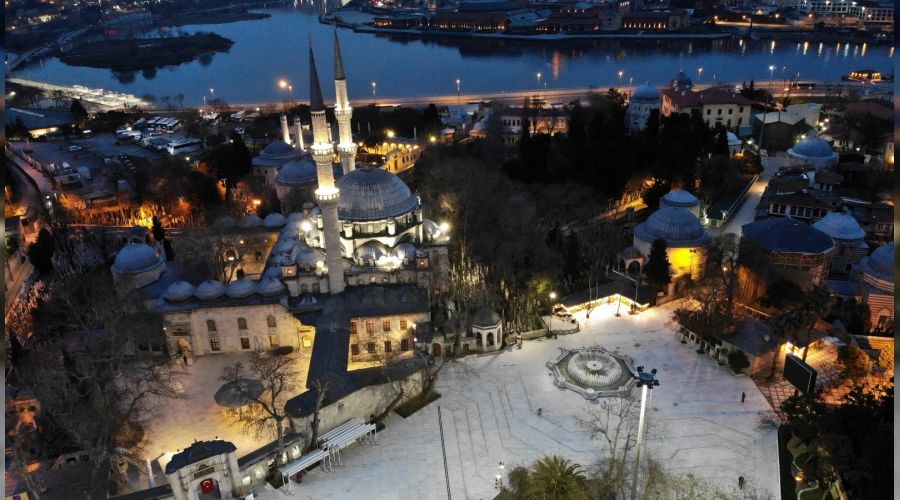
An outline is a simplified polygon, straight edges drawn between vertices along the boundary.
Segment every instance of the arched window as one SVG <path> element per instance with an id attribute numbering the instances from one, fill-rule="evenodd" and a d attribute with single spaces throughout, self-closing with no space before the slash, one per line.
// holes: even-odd
<path id="1" fill-rule="evenodd" d="M 267 326 L 271 328 L 277 327 L 276 326 L 276 321 L 274 316 L 270 315 L 268 316 L 267 317 Z"/>
<path id="2" fill-rule="evenodd" d="M 237 322 L 239 330 L 247 330 L 247 323 L 245 318 L 241 317 L 242 318 L 237 318 Z"/>
<path id="3" fill-rule="evenodd" d="M 206 321 L 207 327 L 208 332 L 217 332 L 217 329 L 215 321 L 210 319 Z"/>

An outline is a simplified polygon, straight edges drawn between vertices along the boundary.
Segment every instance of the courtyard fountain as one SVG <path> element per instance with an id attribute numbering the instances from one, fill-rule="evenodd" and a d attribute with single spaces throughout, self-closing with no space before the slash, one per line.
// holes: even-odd
<path id="1" fill-rule="evenodd" d="M 602 397 L 627 395 L 635 383 L 637 376 L 636 372 L 629 357 L 608 351 L 600 347 L 575 349 L 561 349 L 560 355 L 553 361 L 547 363 L 553 374 L 557 386 L 575 391 L 587 399 L 593 400 Z"/>

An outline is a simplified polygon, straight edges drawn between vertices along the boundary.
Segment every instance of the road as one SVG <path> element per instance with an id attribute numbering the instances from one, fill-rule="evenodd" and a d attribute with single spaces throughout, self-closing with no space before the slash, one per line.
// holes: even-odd
<path id="1" fill-rule="evenodd" d="M 756 210 L 762 195 L 772 176 L 778 169 L 786 164 L 786 157 L 779 153 L 779 156 L 765 157 L 761 160 L 764 169 L 755 183 L 750 188 L 745 196 L 741 208 L 717 231 L 721 234 L 726 232 L 736 234 L 739 238 L 742 234 L 742 226 L 754 221 Z"/>
<path id="2" fill-rule="evenodd" d="M 150 103 L 130 94 L 113 92 L 102 89 L 93 89 L 81 86 L 62 85 L 20 78 L 9 78 L 7 81 L 27 87 L 36 88 L 45 92 L 50 93 L 56 91 L 60 91 L 69 97 L 76 97 L 86 103 L 94 104 L 104 109 L 119 109 L 125 107 L 149 107 Z"/>

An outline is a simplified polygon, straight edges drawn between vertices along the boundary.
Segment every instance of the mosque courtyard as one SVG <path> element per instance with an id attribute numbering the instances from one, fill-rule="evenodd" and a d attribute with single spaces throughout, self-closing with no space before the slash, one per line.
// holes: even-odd
<path id="1" fill-rule="evenodd" d="M 556 387 L 545 363 L 559 356 L 559 349 L 598 346 L 633 357 L 635 365 L 659 369 L 660 386 L 654 390 L 648 411 L 661 436 L 647 441 L 646 451 L 673 472 L 698 475 L 731 490 L 742 475 L 750 485 L 779 498 L 777 438 L 774 428 L 759 429 L 759 416 L 773 411 L 749 376 L 735 376 L 727 366 L 719 366 L 711 357 L 697 354 L 692 344 L 683 344 L 670 319 L 673 306 L 669 304 L 634 316 L 615 317 L 615 305 L 598 306 L 587 321 L 584 311 L 575 315 L 581 325 L 580 333 L 527 342 L 521 350 L 510 348 L 498 355 L 470 356 L 443 366 L 437 389 L 443 397 L 405 419 L 392 413 L 374 445 L 356 445 L 342 452 L 343 464 L 329 473 L 318 469 L 307 474 L 302 484 L 291 483 L 291 492 L 258 489 L 256 498 L 365 498 L 369 500 L 444 498 L 449 493 L 452 498 L 484 499 L 496 496 L 495 479 L 502 461 L 505 465 L 504 474 L 517 465 L 527 465 L 544 455 L 557 454 L 588 467 L 598 462 L 606 454 L 603 443 L 590 437 L 577 421 L 592 404 L 576 392 Z"/>

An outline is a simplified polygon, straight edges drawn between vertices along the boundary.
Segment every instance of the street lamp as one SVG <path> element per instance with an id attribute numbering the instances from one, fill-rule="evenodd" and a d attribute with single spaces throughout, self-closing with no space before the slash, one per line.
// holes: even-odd
<path id="1" fill-rule="evenodd" d="M 620 88 L 622 84 L 622 79 L 624 72 L 625 71 L 619 70 L 618 73 L 618 78 Z"/>
<path id="2" fill-rule="evenodd" d="M 211 97 L 214 101 L 215 97 L 215 93 L 214 95 L 215 89 L 213 88 L 208 89 L 210 90 Z"/>
<path id="3" fill-rule="evenodd" d="M 538 93 L 540 93 L 541 83 L 542 74 L 541 72 L 537 72 L 536 76 L 537 78 L 537 85 Z"/>
<path id="4" fill-rule="evenodd" d="M 499 470 L 500 472 L 498 476 L 499 485 L 499 489 L 503 490 L 503 477 L 505 466 L 504 462 L 500 460 L 499 465 Z"/>
<path id="5" fill-rule="evenodd" d="M 376 82 L 372 81 L 371 83 L 373 99 L 373 105 L 377 106 L 376 86 Z"/>
<path id="6" fill-rule="evenodd" d="M 557 296 L 556 292 L 550 292 L 549 294 L 549 298 L 552 300 L 554 300 L 558 297 Z"/>
<path id="7" fill-rule="evenodd" d="M 698 70 L 698 83 L 699 83 L 702 77 L 703 68 L 701 67 L 699 67 Z"/>
<path id="8" fill-rule="evenodd" d="M 648 392 L 656 386 L 659 386 L 659 382 L 655 377 L 658 371 L 654 368 L 649 373 L 643 371 L 643 366 L 637 366 L 638 376 L 637 386 L 642 388 L 640 412 L 639 415 L 639 422 L 636 446 L 635 463 L 631 488 L 631 500 L 637 500 L 637 486 L 640 458 L 640 454 L 643 438 L 643 433 L 645 421 L 645 412 L 648 396 Z"/>
<path id="9" fill-rule="evenodd" d="M 773 78 L 773 75 L 775 67 L 774 65 L 769 65 L 770 75 L 770 82 Z"/>
<path id="10" fill-rule="evenodd" d="M 458 106 L 462 107 L 461 106 L 460 89 L 461 91 L 461 80 L 457 78 L 456 80 L 457 94 L 458 99 L 457 100 Z"/>

